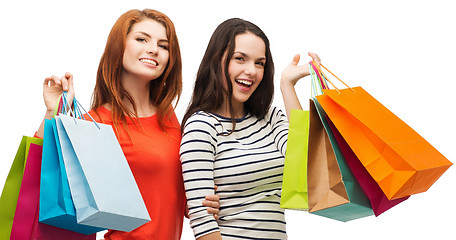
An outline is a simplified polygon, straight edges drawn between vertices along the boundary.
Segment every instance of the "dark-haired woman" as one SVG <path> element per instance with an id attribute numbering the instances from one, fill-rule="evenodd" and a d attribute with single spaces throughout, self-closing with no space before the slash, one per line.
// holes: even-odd
<path id="1" fill-rule="evenodd" d="M 197 74 L 192 99 L 182 122 L 183 135 L 181 146 L 181 160 L 191 225 L 196 239 L 287 239 L 284 210 L 279 207 L 280 200 L 284 159 L 287 141 L 288 125 L 287 118 L 277 107 L 270 107 L 273 96 L 273 83 L 274 67 L 268 40 L 262 30 L 252 23 L 235 17 L 224 22 L 217 27 L 211 38 Z M 301 78 L 310 74 L 307 65 L 298 66 L 299 54 L 282 73 L 281 88 L 287 113 L 293 108 L 301 109 L 294 88 L 295 83 Z M 205 196 L 215 193 L 220 196 L 220 212 L 218 222 L 207 213 L 201 203 Z M 319 65 L 318 55 L 308 53 Z M 214 183 L 219 187 L 214 191 Z"/>
<path id="2" fill-rule="evenodd" d="M 173 23 L 165 14 L 151 9 L 131 10 L 123 14 L 115 23 L 109 35 L 106 46 L 99 65 L 95 89 L 93 94 L 91 115 L 99 122 L 112 125 L 137 183 L 149 213 L 151 221 L 130 232 L 110 230 L 105 234 L 105 239 L 136 239 L 156 239 L 179 240 L 181 235 L 186 203 L 179 156 L 179 148 L 181 137 L 180 127 L 172 106 L 172 101 L 179 98 L 182 86 L 182 71 L 180 50 Z M 54 108 L 63 90 L 68 91 L 71 101 L 74 95 L 72 74 L 68 73 L 62 77 L 53 76 L 45 79 L 43 93 L 47 110 L 45 118 L 52 118 Z M 206 206 L 218 208 L 217 196 L 210 196 Z M 43 136 L 43 124 L 42 124 L 36 135 Z M 219 210 L 210 208 L 208 214 L 216 214 Z"/>

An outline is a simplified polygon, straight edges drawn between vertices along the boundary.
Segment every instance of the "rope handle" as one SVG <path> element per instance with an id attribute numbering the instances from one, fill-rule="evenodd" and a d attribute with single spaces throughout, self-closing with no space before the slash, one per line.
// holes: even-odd
<path id="1" fill-rule="evenodd" d="M 316 73 L 318 73 L 317 75 L 322 83 L 321 85 L 320 85 L 322 89 L 329 89 L 328 84 L 327 86 L 326 82 L 329 82 L 335 90 L 339 93 L 340 93 L 339 88 L 338 88 L 333 84 L 319 66 L 323 67 L 323 68 L 337 79 L 349 89 L 354 92 L 356 92 L 354 90 L 338 77 L 328 69 L 322 64 L 321 64 L 318 66 L 314 61 L 310 61 L 309 64 Z"/>
<path id="2" fill-rule="evenodd" d="M 68 114 L 73 117 L 75 124 L 77 123 L 76 118 L 85 120 L 85 119 L 81 111 L 81 109 L 88 115 L 95 125 L 100 131 L 100 127 L 90 114 L 86 111 L 80 103 L 79 100 L 78 102 L 74 96 L 73 100 L 73 104 L 72 108 L 68 106 L 70 106 L 67 101 L 67 92 L 65 91 L 60 95 L 59 105 L 60 107 L 60 102 L 62 102 L 62 110 L 58 113 Z M 66 110 L 67 106 L 69 108 L 68 113 Z"/>

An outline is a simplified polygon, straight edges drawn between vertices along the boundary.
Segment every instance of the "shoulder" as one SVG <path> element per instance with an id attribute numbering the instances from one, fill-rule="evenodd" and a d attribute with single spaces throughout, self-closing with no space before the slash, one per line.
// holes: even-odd
<path id="1" fill-rule="evenodd" d="M 216 131 L 216 127 L 220 122 L 217 117 L 213 115 L 210 113 L 202 111 L 197 111 L 189 117 L 185 124 L 184 128 L 183 126 L 184 132 L 186 132 L 191 129 L 213 130 Z"/>
<path id="2" fill-rule="evenodd" d="M 286 117 L 283 111 L 279 109 L 279 108 L 275 106 L 271 106 L 266 114 L 264 118 L 269 121 L 273 122 L 282 121 L 286 121 Z"/>
<path id="3" fill-rule="evenodd" d="M 103 107 L 99 107 L 101 108 L 91 110 L 86 114 L 84 114 L 84 118 L 87 120 L 91 120 L 92 117 L 96 122 L 100 123 L 111 124 L 112 124 L 112 119 L 111 112 L 107 109 Z"/>

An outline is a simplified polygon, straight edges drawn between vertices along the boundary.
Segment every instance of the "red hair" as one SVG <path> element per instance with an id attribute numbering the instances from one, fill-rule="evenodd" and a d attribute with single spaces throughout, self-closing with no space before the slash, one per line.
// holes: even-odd
<path id="1" fill-rule="evenodd" d="M 123 57 L 125 48 L 126 36 L 131 30 L 134 24 L 138 23 L 146 19 L 151 19 L 163 24 L 166 30 L 166 34 L 169 42 L 169 61 L 164 71 L 160 77 L 150 82 L 150 100 L 157 108 L 157 114 L 159 126 L 163 131 L 167 127 L 164 123 L 165 120 L 170 118 L 172 113 L 172 103 L 177 97 L 176 105 L 178 101 L 182 90 L 182 63 L 179 45 L 173 22 L 164 14 L 158 11 L 150 9 L 139 10 L 135 9 L 127 12 L 120 16 L 112 28 L 107 41 L 105 49 L 100 61 L 98 69 L 95 88 L 92 97 L 91 109 L 96 111 L 104 104 L 108 103 L 112 108 L 112 119 L 116 130 L 119 119 L 125 127 L 126 125 L 126 116 L 133 120 L 138 118 L 136 106 L 132 97 L 124 88 L 121 81 L 121 76 L 123 68 Z M 133 107 L 133 111 L 129 110 L 122 101 L 123 98 L 129 99 Z"/>

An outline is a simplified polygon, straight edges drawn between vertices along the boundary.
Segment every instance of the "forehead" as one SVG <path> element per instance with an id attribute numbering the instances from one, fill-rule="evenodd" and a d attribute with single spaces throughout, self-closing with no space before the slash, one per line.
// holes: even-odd
<path id="1" fill-rule="evenodd" d="M 248 32 L 237 35 L 235 38 L 235 52 L 241 52 L 248 55 L 259 58 L 260 57 L 265 57 L 265 51 L 266 49 L 264 41 L 259 37 L 252 33 Z"/>
<path id="2" fill-rule="evenodd" d="M 151 36 L 162 39 L 167 39 L 166 30 L 165 26 L 161 23 L 157 22 L 158 21 L 151 19 L 147 18 L 143 20 L 134 24 L 129 34 L 133 33 L 145 33 Z"/>

